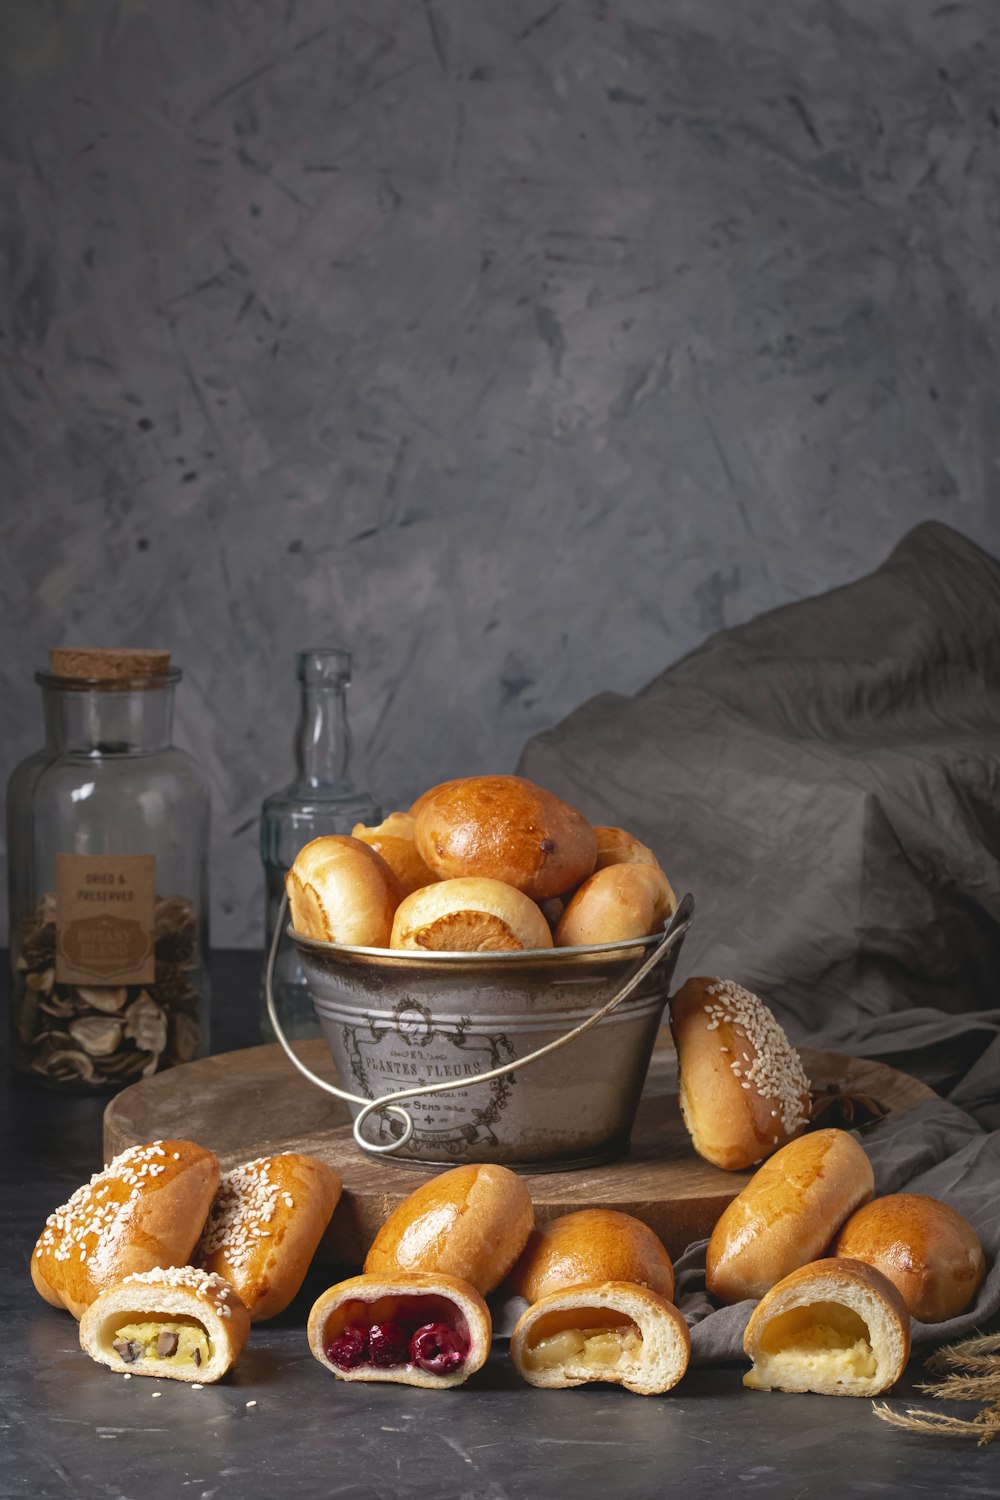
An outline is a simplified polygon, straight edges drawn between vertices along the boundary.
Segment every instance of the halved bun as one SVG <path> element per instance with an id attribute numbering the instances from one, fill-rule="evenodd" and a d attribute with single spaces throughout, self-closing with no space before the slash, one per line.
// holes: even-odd
<path id="1" fill-rule="evenodd" d="M 548 791 L 518 776 L 481 776 L 445 783 L 419 799 L 416 817 L 416 844 L 423 861 L 442 879 L 482 877 L 512 885 L 536 901 L 567 892 L 593 871 L 597 843 L 591 826 L 581 814 Z"/>
<path id="2" fill-rule="evenodd" d="M 609 865 L 590 876 L 573 895 L 556 929 L 555 944 L 560 947 L 618 942 L 649 935 L 662 927 L 664 921 L 676 908 L 676 899 L 665 874 L 658 866 L 637 863 Z"/>
<path id="3" fill-rule="evenodd" d="M 255 1322 L 267 1320 L 284 1310 L 298 1291 L 342 1192 L 341 1179 L 322 1160 L 290 1151 L 246 1163 L 224 1174 L 194 1256 L 195 1264 L 218 1274 L 233 1286 Z"/>
<path id="4" fill-rule="evenodd" d="M 770 1290 L 752 1313 L 744 1334 L 744 1348 L 754 1367 L 744 1375 L 743 1384 L 753 1389 L 873 1397 L 889 1389 L 902 1374 L 910 1353 L 910 1322 L 906 1306 L 895 1287 L 874 1268 L 852 1260 L 824 1259 L 798 1268 Z"/>
<path id="5" fill-rule="evenodd" d="M 484 1300 L 471 1285 L 459 1278 L 441 1273 L 391 1273 L 359 1275 L 330 1288 L 317 1299 L 308 1318 L 308 1339 L 313 1356 L 340 1380 L 402 1383 L 427 1388 L 448 1388 L 461 1384 L 487 1361 L 492 1337 L 492 1322 Z M 379 1359 L 391 1360 L 395 1348 L 396 1363 L 379 1364 Z M 435 1348 L 443 1350 L 445 1358 L 433 1358 Z M 420 1344 L 432 1357 L 424 1360 Z"/>
<path id="6" fill-rule="evenodd" d="M 969 1221 L 948 1205 L 920 1194 L 900 1193 L 876 1199 L 857 1210 L 842 1227 L 832 1247 L 833 1255 L 868 1263 L 893 1282 L 913 1317 L 927 1324 L 942 1321 L 962 1314 L 972 1303 L 985 1277 L 985 1259 L 979 1238 Z"/>
<path id="7" fill-rule="evenodd" d="M 103 1292 L 85 1312 L 80 1325 L 80 1346 L 95 1360 L 120 1373 L 201 1383 L 214 1383 L 232 1367 L 247 1342 L 251 1317 L 233 1289 L 219 1276 L 183 1265 L 130 1276 Z"/>
<path id="8" fill-rule="evenodd" d="M 843 1222 L 873 1194 L 874 1178 L 871 1163 L 859 1143 L 846 1131 L 827 1129 L 810 1133 L 784 1146 L 761 1167 L 741 1193 L 725 1209 L 711 1234 L 706 1257 L 706 1289 L 726 1304 L 761 1296 L 795 1269 L 821 1257 Z"/>
<path id="9" fill-rule="evenodd" d="M 690 1337 L 684 1317 L 669 1301 L 647 1288 L 618 1280 L 601 1284 L 581 1285 L 540 1298 L 521 1316 L 510 1338 L 510 1356 L 521 1377 L 539 1388 L 569 1388 L 596 1381 L 620 1385 L 641 1395 L 661 1394 L 676 1385 L 686 1371 L 690 1356 Z"/>
<path id="10" fill-rule="evenodd" d="M 367 844 L 384 859 L 397 877 L 404 896 L 435 881 L 437 877 L 422 860 L 415 846 L 415 818 L 408 813 L 392 812 L 380 825 L 369 827 L 359 823 L 352 828 L 352 836 Z"/>
<path id="11" fill-rule="evenodd" d="M 584 1209 L 562 1215 L 534 1230 L 508 1281 L 509 1291 L 533 1303 L 557 1291 L 582 1284 L 625 1282 L 645 1286 L 671 1302 L 674 1296 L 674 1275 L 671 1259 L 657 1235 L 640 1220 L 616 1210 Z"/>
<path id="12" fill-rule="evenodd" d="M 394 872 L 375 850 L 357 838 L 333 834 L 312 841 L 300 851 L 285 880 L 293 928 L 301 935 L 323 941 L 370 947 L 388 947 L 394 914 L 402 898 L 402 889 Z"/>
<path id="13" fill-rule="evenodd" d="M 496 1288 L 509 1272 L 523 1250 L 534 1223 L 533 1205 L 526 1184 L 513 1172 L 499 1164 L 464 1165 L 446 1171 L 424 1183 L 400 1203 L 378 1231 L 365 1260 L 365 1273 L 390 1276 L 398 1271 L 440 1273 L 458 1277 L 485 1294 Z"/>
<path id="14" fill-rule="evenodd" d="M 390 940 L 391 948 L 443 951 L 506 952 L 553 947 L 551 931 L 539 907 L 520 891 L 495 879 L 471 878 L 442 880 L 414 892 L 402 902 L 395 913 Z"/>
<path id="15" fill-rule="evenodd" d="M 163 1140 L 126 1149 L 49 1217 L 32 1255 L 31 1274 L 37 1290 L 50 1304 L 67 1308 L 77 1320 L 102 1291 L 131 1274 L 189 1262 L 221 1179 L 215 1155 L 192 1142 Z"/>
<path id="16" fill-rule="evenodd" d="M 741 1170 L 765 1158 L 803 1130 L 808 1122 L 809 1085 L 798 1055 L 769 1009 L 755 995 L 730 981 L 701 977 L 689 979 L 670 1001 L 670 1024 L 678 1056 L 680 1108 L 695 1149 L 702 1157 L 724 1170 Z"/>

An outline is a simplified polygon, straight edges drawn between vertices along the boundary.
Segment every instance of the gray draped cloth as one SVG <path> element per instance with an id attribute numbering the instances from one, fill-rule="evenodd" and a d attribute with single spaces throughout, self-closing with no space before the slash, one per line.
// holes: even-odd
<path id="1" fill-rule="evenodd" d="M 731 977 L 762 996 L 798 1043 L 883 1060 L 923 1079 L 944 1096 L 859 1133 L 875 1167 L 877 1194 L 909 1190 L 941 1198 L 967 1216 L 981 1237 L 991 1270 L 973 1310 L 943 1325 L 914 1325 L 914 1342 L 950 1338 L 987 1323 L 1000 1309 L 1000 692 L 1000 564 L 949 528 L 929 522 L 908 534 L 880 568 L 851 585 L 774 611 L 713 637 L 633 697 L 602 693 L 525 747 L 518 770 L 579 806 L 594 822 L 624 826 L 657 851 L 677 891 L 692 891 L 698 906 L 679 971 Z M 715 1309 L 704 1292 L 704 1244 L 690 1246 L 679 1262 L 679 1303 L 693 1326 L 694 1356 L 703 1361 L 738 1357 L 751 1304 Z"/>

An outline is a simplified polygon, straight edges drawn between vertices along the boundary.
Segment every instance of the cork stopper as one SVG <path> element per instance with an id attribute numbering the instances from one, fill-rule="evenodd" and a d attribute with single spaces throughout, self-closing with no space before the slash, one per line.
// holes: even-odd
<path id="1" fill-rule="evenodd" d="M 51 672 L 55 677 L 89 681 L 119 682 L 136 679 L 165 676 L 169 672 L 170 652 L 150 649 L 50 648 L 49 655 Z"/>

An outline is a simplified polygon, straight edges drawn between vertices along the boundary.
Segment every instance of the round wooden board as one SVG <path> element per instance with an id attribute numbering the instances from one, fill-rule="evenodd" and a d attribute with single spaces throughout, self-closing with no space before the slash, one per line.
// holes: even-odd
<path id="1" fill-rule="evenodd" d="M 360 1265 L 376 1232 L 391 1210 L 433 1172 L 361 1153 L 352 1137 L 347 1106 L 307 1083 L 274 1044 L 215 1056 L 156 1075 L 125 1090 L 108 1105 L 103 1119 L 106 1160 L 129 1146 L 160 1138 L 191 1139 L 215 1151 L 224 1169 L 266 1154 L 290 1149 L 315 1155 L 337 1170 L 345 1190 L 319 1253 L 342 1265 Z M 652 1227 L 675 1257 L 693 1240 L 709 1233 L 725 1207 L 752 1174 L 721 1172 L 694 1154 L 677 1105 L 676 1055 L 664 1030 L 653 1055 L 628 1155 L 616 1163 L 585 1170 L 531 1175 L 530 1187 L 539 1223 L 576 1208 L 603 1206 L 631 1213 Z M 926 1085 L 885 1065 L 835 1054 L 799 1049 L 814 1089 L 834 1084 L 870 1095 L 892 1113 L 902 1112 L 934 1094 Z M 321 1076 L 338 1081 L 325 1041 L 298 1043 L 302 1059 Z"/>

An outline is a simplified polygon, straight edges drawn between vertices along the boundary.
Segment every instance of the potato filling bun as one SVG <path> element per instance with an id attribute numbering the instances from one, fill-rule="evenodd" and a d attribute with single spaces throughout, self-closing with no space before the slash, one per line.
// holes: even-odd
<path id="1" fill-rule="evenodd" d="M 826 1128 L 790 1142 L 764 1163 L 740 1194 L 723 1210 L 709 1241 L 706 1258 L 706 1287 L 711 1295 L 726 1303 L 759 1298 L 794 1270 L 822 1256 L 839 1228 L 874 1192 L 872 1165 L 859 1143 L 845 1131 Z"/>
<path id="2" fill-rule="evenodd" d="M 394 914 L 403 894 L 399 880 L 385 860 L 364 841 L 343 835 L 330 835 L 313 840 L 299 852 L 285 880 L 293 929 L 299 934 L 316 940 L 368 947 L 388 947 Z"/>
<path id="3" fill-rule="evenodd" d="M 400 1273 L 357 1276 L 328 1289 L 314 1304 L 308 1321 L 308 1340 L 314 1357 L 341 1380 L 391 1382 L 434 1388 L 448 1388 L 462 1383 L 487 1361 L 492 1337 L 491 1317 L 484 1301 L 473 1287 L 459 1278 L 438 1273 Z"/>
<path id="4" fill-rule="evenodd" d="M 301 1286 L 311 1261 L 341 1195 L 342 1185 L 338 1175 L 316 1157 L 288 1152 L 248 1162 L 224 1174 L 193 1259 L 202 1268 L 218 1274 L 234 1287 L 254 1322 L 263 1321 L 285 1310 Z"/>
<path id="5" fill-rule="evenodd" d="M 231 1286 L 217 1275 L 184 1265 L 133 1275 L 104 1291 L 86 1311 L 80 1325 L 80 1345 L 93 1359 L 117 1372 L 200 1383 L 216 1382 L 233 1366 L 246 1344 L 250 1329 L 250 1316 Z"/>
<path id="6" fill-rule="evenodd" d="M 377 852 L 391 868 L 399 881 L 404 896 L 432 882 L 437 878 L 420 857 L 415 844 L 415 817 L 405 812 L 393 812 L 377 826 L 369 827 L 360 823 L 353 827 L 352 836 L 367 844 Z"/>
<path id="7" fill-rule="evenodd" d="M 66 1308 L 78 1319 L 101 1292 L 131 1274 L 189 1262 L 220 1182 L 219 1164 L 212 1153 L 188 1141 L 163 1140 L 126 1149 L 49 1217 L 32 1255 L 31 1274 L 35 1287 L 49 1304 Z"/>
<path id="8" fill-rule="evenodd" d="M 871 1266 L 847 1259 L 824 1259 L 802 1266 L 772 1288 L 754 1310 L 744 1334 L 744 1350 L 754 1363 L 742 1381 L 750 1389 L 872 1397 L 887 1391 L 902 1374 L 910 1354 L 910 1321 L 906 1306 L 893 1284 Z"/>
<path id="9" fill-rule="evenodd" d="M 657 1235 L 637 1218 L 615 1210 L 583 1209 L 557 1217 L 533 1231 L 507 1283 L 512 1295 L 521 1295 L 533 1303 L 552 1293 L 583 1284 L 626 1282 L 647 1287 L 670 1302 L 674 1295 L 674 1275 L 671 1259 Z"/>
<path id="10" fill-rule="evenodd" d="M 519 890 L 498 880 L 470 877 L 442 880 L 418 890 L 402 901 L 395 914 L 389 944 L 394 949 L 461 952 L 506 952 L 553 948 L 552 932 L 539 907 Z"/>
<path id="11" fill-rule="evenodd" d="M 596 855 L 596 839 L 592 827 L 580 813 L 543 788 L 515 775 L 473 777 L 446 783 L 424 794 L 416 804 L 416 845 L 422 859 L 440 879 L 482 877 L 510 884 L 536 901 L 566 893 L 593 872 Z"/>
<path id="12" fill-rule="evenodd" d="M 935 1323 L 960 1315 L 971 1305 L 985 1277 L 985 1257 L 976 1232 L 964 1217 L 950 1206 L 923 1195 L 902 1193 L 879 1198 L 858 1209 L 842 1227 L 832 1247 L 833 1255 L 864 1262 L 876 1268 L 897 1288 L 911 1316 L 925 1323 Z"/>
<path id="13" fill-rule="evenodd" d="M 809 1084 L 797 1052 L 767 1006 L 755 995 L 731 981 L 704 977 L 690 978 L 670 1001 L 670 1023 L 678 1058 L 680 1110 L 697 1154 L 723 1170 L 741 1170 L 764 1159 L 806 1128 L 809 1108 Z"/>
<path id="14" fill-rule="evenodd" d="M 556 928 L 555 942 L 558 947 L 612 943 L 642 937 L 657 931 L 676 908 L 676 899 L 665 873 L 656 865 L 629 863 L 609 865 L 590 876 L 572 896 Z"/>
<path id="15" fill-rule="evenodd" d="M 625 1282 L 611 1281 L 600 1284 L 581 1285 L 542 1297 L 521 1316 L 510 1339 L 510 1356 L 519 1374 L 531 1385 L 542 1388 L 569 1388 L 596 1381 L 620 1385 L 639 1395 L 656 1395 L 673 1388 L 684 1375 L 690 1358 L 690 1336 L 683 1315 L 667 1300 L 648 1288 Z"/>
<path id="16" fill-rule="evenodd" d="M 532 1201 L 523 1180 L 502 1165 L 461 1165 L 431 1178 L 400 1203 L 378 1231 L 365 1260 L 365 1274 L 388 1276 L 400 1272 L 433 1272 L 461 1278 L 483 1295 L 495 1289 L 511 1270 L 523 1250 L 535 1222 Z"/>

